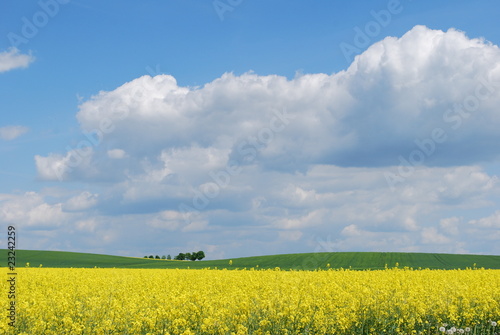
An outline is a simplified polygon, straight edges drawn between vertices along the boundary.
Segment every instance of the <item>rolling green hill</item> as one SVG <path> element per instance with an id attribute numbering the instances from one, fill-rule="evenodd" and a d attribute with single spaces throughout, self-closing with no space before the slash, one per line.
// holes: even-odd
<path id="1" fill-rule="evenodd" d="M 198 269 L 210 267 L 233 269 L 240 268 L 258 268 L 262 269 L 279 267 L 283 269 L 297 269 L 312 270 L 320 268 L 325 270 L 328 264 L 333 268 L 350 268 L 359 270 L 368 269 L 382 269 L 386 266 L 393 267 L 398 263 L 399 267 L 442 269 L 462 269 L 473 267 L 495 269 L 500 269 L 500 256 L 447 254 L 415 253 L 352 252 L 313 253 L 299 254 L 290 254 L 237 258 L 231 260 L 233 265 L 229 265 L 229 259 L 221 260 L 195 261 L 154 260 L 149 259 L 106 255 L 55 251 L 16 250 L 16 257 L 17 267 L 25 267 L 27 262 L 32 267 L 53 267 L 66 268 L 70 267 L 79 268 L 83 267 L 88 268 L 98 267 L 107 268 L 185 268 Z M 7 250 L 1 249 L 0 266 L 7 267 Z"/>

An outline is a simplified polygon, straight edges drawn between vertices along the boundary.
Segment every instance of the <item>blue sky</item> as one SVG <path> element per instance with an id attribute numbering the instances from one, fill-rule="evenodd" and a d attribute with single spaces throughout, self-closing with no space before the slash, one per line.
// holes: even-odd
<path id="1" fill-rule="evenodd" d="M 500 254 L 499 163 L 500 41 L 497 1 L 360 1 L 353 3 L 334 1 L 102 1 L 43 0 L 19 2 L 10 0 L 0 3 L 0 223 L 19 227 L 21 239 L 19 248 L 95 252 L 121 255 L 168 254 L 203 249 L 210 259 L 280 253 L 326 251 L 401 251 Z"/>

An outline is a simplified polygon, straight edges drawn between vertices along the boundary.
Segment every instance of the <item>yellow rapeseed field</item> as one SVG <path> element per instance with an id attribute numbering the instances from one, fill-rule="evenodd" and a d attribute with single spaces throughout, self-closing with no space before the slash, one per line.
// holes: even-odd
<path id="1" fill-rule="evenodd" d="M 389 269 L 377 271 L 353 271 L 349 270 L 303 271 L 258 270 L 226 270 L 206 269 L 202 270 L 76 269 L 21 268 L 17 270 L 16 328 L 9 326 L 5 317 L 0 327 L 0 334 L 51 334 L 55 335 L 98 334 L 278 334 L 489 334 L 500 333 L 496 323 L 500 321 L 500 270 L 427 270 Z M 1 291 L 7 293 L 7 281 L 2 280 Z M 3 306 L 8 306 L 7 294 L 2 294 Z"/>

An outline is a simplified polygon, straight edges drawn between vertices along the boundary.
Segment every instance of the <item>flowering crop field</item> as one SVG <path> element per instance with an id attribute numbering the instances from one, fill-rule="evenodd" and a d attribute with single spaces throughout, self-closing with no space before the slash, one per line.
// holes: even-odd
<path id="1" fill-rule="evenodd" d="M 0 334 L 184 334 L 412 334 L 494 334 L 500 332 L 496 323 L 500 321 L 500 270 L 469 269 L 465 270 L 429 270 L 391 269 L 371 271 L 338 270 L 308 271 L 257 270 L 177 269 L 93 269 L 17 268 L 16 319 L 15 327 L 9 326 L 5 317 L 0 326 Z M 7 281 L 2 279 L 0 287 L 5 293 L 9 290 Z M 7 295 L 2 293 L 3 306 L 7 306 Z"/>

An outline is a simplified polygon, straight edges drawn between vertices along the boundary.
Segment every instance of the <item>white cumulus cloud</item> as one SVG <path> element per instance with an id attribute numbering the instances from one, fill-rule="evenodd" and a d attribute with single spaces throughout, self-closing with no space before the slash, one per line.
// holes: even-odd
<path id="1" fill-rule="evenodd" d="M 44 227 L 51 229 L 60 225 L 68 220 L 69 216 L 63 212 L 61 203 L 56 203 L 50 204 L 46 202 L 43 196 L 35 192 L 27 192 L 21 195 L 16 195 L 10 196 L 2 201 L 0 201 L 0 217 L 1 221 L 11 224 L 22 226 Z"/>
<path id="2" fill-rule="evenodd" d="M 82 211 L 91 208 L 97 204 L 98 200 L 98 195 L 85 191 L 80 194 L 73 197 L 67 200 L 67 201 L 63 206 L 64 211 Z"/>
<path id="3" fill-rule="evenodd" d="M 477 220 L 473 220 L 469 221 L 469 225 L 470 224 L 481 227 L 490 228 L 500 228 L 500 211 L 495 211 L 492 215 Z"/>
<path id="4" fill-rule="evenodd" d="M 111 233 L 114 222 L 123 221 L 128 228 L 143 229 L 152 235 L 168 233 L 179 239 L 186 233 L 202 236 L 193 245 L 217 245 L 221 255 L 225 248 L 237 248 L 236 244 L 220 241 L 231 237 L 245 239 L 238 247 L 257 245 L 268 250 L 284 250 L 292 244 L 299 251 L 311 244 L 314 236 L 332 236 L 329 247 L 335 250 L 434 251 L 447 252 L 495 250 L 493 245 L 481 243 L 485 228 L 496 227 L 496 216 L 480 219 L 471 211 L 490 210 L 498 193 L 497 177 L 491 175 L 481 164 L 498 162 L 500 134 L 500 51 L 497 46 L 454 29 L 443 31 L 416 26 L 401 37 L 388 37 L 368 48 L 346 70 L 331 74 L 306 74 L 290 79 L 276 75 L 263 76 L 250 72 L 240 75 L 228 73 L 200 87 L 181 87 L 171 75 L 144 76 L 123 84 L 114 90 L 101 92 L 81 104 L 77 116 L 83 132 L 98 134 L 99 141 L 84 153 L 76 147 L 69 152 L 35 157 L 39 179 L 78 182 L 107 182 L 105 191 L 88 191 L 60 202 L 63 209 L 79 215 L 96 211 L 115 220 L 98 219 L 107 225 L 98 225 L 88 218 L 79 218 L 75 228 L 88 232 L 109 227 L 108 242 L 118 241 L 127 233 Z M 387 178 L 388 172 L 398 181 L 390 184 Z"/>
<path id="5" fill-rule="evenodd" d="M 28 67 L 30 63 L 34 62 L 34 57 L 30 54 L 23 54 L 16 48 L 12 47 L 6 51 L 0 52 L 0 73 L 8 71 L 19 68 L 24 68 Z"/>
<path id="6" fill-rule="evenodd" d="M 290 80 L 276 75 L 260 76 L 251 72 L 238 76 L 228 73 L 202 87 L 180 87 L 171 75 L 146 76 L 133 80 L 110 92 L 102 92 L 81 104 L 77 117 L 84 131 L 100 132 L 103 136 L 99 156 L 122 157 L 122 150 L 133 159 L 156 161 L 162 152 L 192 152 L 193 161 L 182 161 L 195 166 L 196 151 L 200 149 L 218 151 L 215 160 L 233 161 L 241 165 L 257 164 L 265 168 L 290 171 L 303 171 L 311 164 L 329 164 L 341 166 L 388 166 L 413 162 L 417 165 L 436 165 L 447 166 L 496 159 L 498 154 L 495 143 L 500 140 L 500 117 L 496 109 L 500 101 L 500 51 L 498 47 L 481 39 L 470 39 L 462 32 L 452 29 L 446 32 L 417 26 L 400 38 L 388 37 L 373 45 L 356 58 L 347 70 L 332 74 L 311 74 L 299 76 Z M 106 147 L 112 143 L 120 145 L 120 150 Z M 61 158 L 50 163 L 57 165 Z M 468 153 L 458 155 L 457 150 Z"/>

